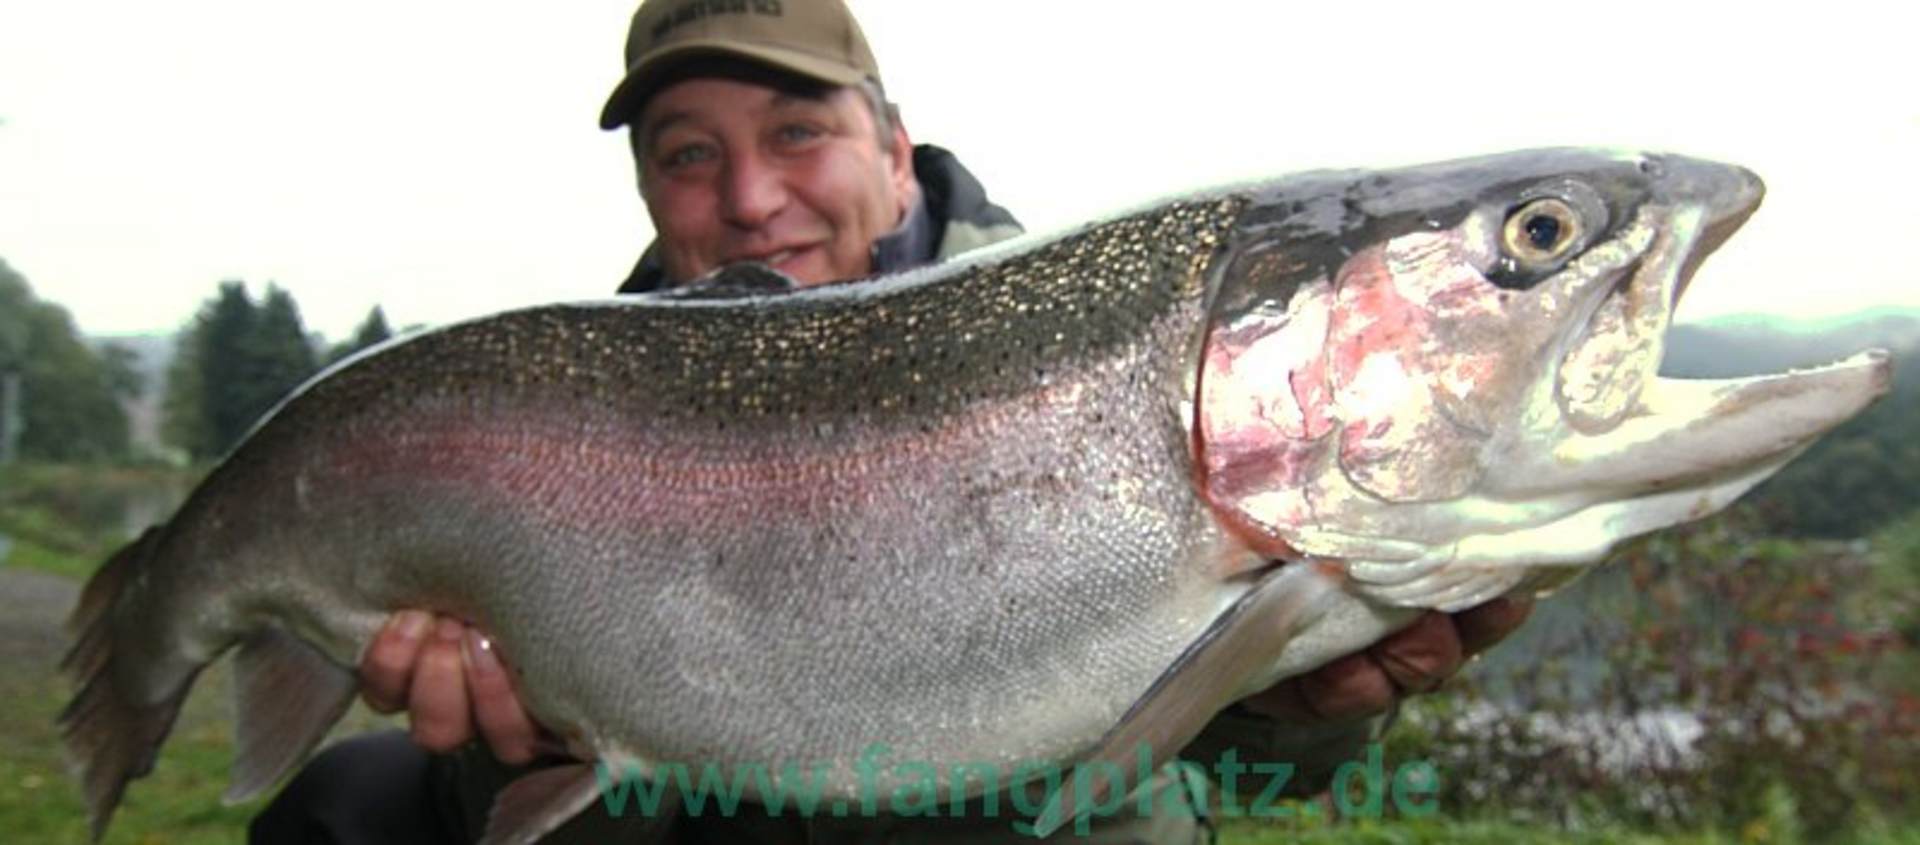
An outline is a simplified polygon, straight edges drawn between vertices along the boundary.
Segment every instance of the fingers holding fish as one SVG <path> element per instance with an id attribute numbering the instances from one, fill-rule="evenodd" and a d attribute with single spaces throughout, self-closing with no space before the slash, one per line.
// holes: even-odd
<path id="1" fill-rule="evenodd" d="M 1529 618 L 1534 603 L 1532 597 L 1516 594 L 1511 594 L 1454 614 L 1452 618 L 1457 629 L 1463 654 L 1469 658 L 1491 647 L 1515 631 Z"/>
<path id="2" fill-rule="evenodd" d="M 1254 712 L 1274 719 L 1282 723 L 1298 725 L 1368 718 L 1385 712 L 1396 698 L 1394 686 L 1380 666 L 1364 653 L 1356 653 L 1335 660 L 1307 674 L 1290 678 L 1240 702 Z"/>
<path id="3" fill-rule="evenodd" d="M 1454 613 L 1429 612 L 1404 629 L 1384 639 L 1364 653 L 1381 671 L 1399 694 L 1416 694 L 1434 690 L 1459 671 L 1467 659 L 1499 642 L 1517 630 L 1531 614 L 1532 599 L 1520 597 L 1503 597 Z"/>
<path id="4" fill-rule="evenodd" d="M 434 620 L 430 614 L 420 611 L 401 611 L 393 615 L 371 642 L 361 660 L 359 671 L 363 699 L 372 710 L 386 715 L 405 709 L 414 667 L 419 658 L 426 635 L 432 628 Z"/>
<path id="5" fill-rule="evenodd" d="M 424 644 L 413 670 L 408 696 L 411 733 L 415 742 L 432 751 L 446 754 L 475 736 L 462 647 L 466 627 L 456 619 L 440 618 Z"/>
<path id="6" fill-rule="evenodd" d="M 1284 681 L 1243 702 L 1256 712 L 1291 722 L 1326 722 L 1369 717 L 1385 712 L 1399 697 L 1434 690 L 1459 671 L 1467 658 L 1489 647 L 1518 629 L 1531 612 L 1531 600 L 1505 597 L 1455 614 L 1431 612 L 1365 651 L 1339 658 L 1309 673 Z"/>
<path id="7" fill-rule="evenodd" d="M 1457 672 L 1464 661 L 1462 639 L 1454 619 L 1445 613 L 1427 612 L 1407 627 L 1370 648 L 1366 654 L 1386 677 L 1397 691 L 1410 694 L 1430 691 Z"/>
<path id="8" fill-rule="evenodd" d="M 1300 678 L 1300 692 L 1311 717 L 1329 721 L 1372 717 L 1387 711 L 1399 695 L 1391 679 L 1375 658 L 1363 652 L 1340 658 Z"/>
<path id="9" fill-rule="evenodd" d="M 472 720 L 482 738 L 501 762 L 511 765 L 530 763 L 536 754 L 537 728 L 523 707 L 509 677 L 490 640 L 475 630 L 466 629 L 464 644 L 465 683 L 472 706 Z"/>

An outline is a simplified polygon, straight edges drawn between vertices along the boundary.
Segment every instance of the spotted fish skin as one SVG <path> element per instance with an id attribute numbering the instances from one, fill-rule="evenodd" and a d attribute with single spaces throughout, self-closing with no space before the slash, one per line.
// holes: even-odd
<path id="1" fill-rule="evenodd" d="M 1679 213 L 1743 217 L 1734 169 L 1686 160 L 1555 150 L 1392 171 L 1316 173 L 1182 197 L 1055 236 L 1027 238 L 950 265 L 829 288 L 760 295 L 762 278 L 712 279 L 720 295 L 643 297 L 512 311 L 395 341 L 333 368 L 289 398 L 161 525 L 115 556 L 90 583 L 73 619 L 79 638 L 67 664 L 82 686 L 63 720 L 100 831 L 129 780 L 145 771 L 195 673 L 237 646 L 240 734 L 233 798 L 266 789 L 308 752 L 354 694 L 351 668 L 392 610 L 417 607 L 463 618 L 492 634 L 530 711 L 588 760 L 820 770 L 826 799 L 890 794 L 907 762 L 996 768 L 1101 755 L 1132 726 L 1151 723 L 1154 753 L 1168 755 L 1232 698 L 1370 643 L 1429 606 L 1460 598 L 1462 577 L 1492 568 L 1422 557 L 1525 522 L 1542 507 L 1483 519 L 1489 447 L 1419 436 L 1398 442 L 1444 463 L 1429 480 L 1415 463 L 1342 464 L 1360 399 L 1316 400 L 1308 360 L 1332 335 L 1299 327 L 1375 320 L 1367 302 L 1313 301 L 1314 285 L 1353 276 L 1354 261 L 1423 234 L 1451 233 L 1468 270 L 1509 299 L 1564 281 L 1579 255 L 1671 230 Z M 1476 412 L 1499 444 L 1561 445 L 1560 362 L 1607 359 L 1592 308 L 1502 311 L 1447 335 L 1510 373 Z M 1561 268 L 1501 269 L 1481 230 L 1542 184 L 1585 184 L 1607 217 Z M 591 775 L 575 780 L 547 808 L 509 806 L 490 841 L 529 841 L 591 798 Z M 1447 408 L 1411 393 L 1365 406 L 1414 427 Z M 1357 333 L 1366 352 L 1406 360 L 1394 333 Z M 1279 565 L 1305 551 L 1323 559 L 1314 568 Z M 939 768 L 941 789 L 978 790 Z M 1494 343 L 1515 336 L 1573 339 L 1529 344 Z M 1596 502 L 1622 488 L 1595 477 Z M 1683 262 L 1700 238 L 1671 248 Z"/>

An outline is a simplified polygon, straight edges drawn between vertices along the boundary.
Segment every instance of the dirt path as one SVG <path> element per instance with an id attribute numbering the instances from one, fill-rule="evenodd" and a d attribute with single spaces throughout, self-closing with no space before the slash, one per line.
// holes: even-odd
<path id="1" fill-rule="evenodd" d="M 79 584 L 69 578 L 13 567 L 0 566 L 0 676 L 20 677 L 27 675 L 44 676 L 53 672 L 65 648 L 64 620 L 79 593 Z"/>

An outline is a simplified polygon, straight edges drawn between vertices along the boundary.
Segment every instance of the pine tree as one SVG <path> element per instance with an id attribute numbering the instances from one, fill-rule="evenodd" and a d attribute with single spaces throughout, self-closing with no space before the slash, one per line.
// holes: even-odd
<path id="1" fill-rule="evenodd" d="M 290 294 L 270 283 L 248 343 L 250 360 L 245 406 L 252 411 L 246 427 L 250 428 L 254 421 L 277 405 L 287 394 L 310 378 L 318 368 L 317 357 L 305 330 L 296 304 Z"/>
<path id="2" fill-rule="evenodd" d="M 223 282 L 215 299 L 203 313 L 207 316 L 201 328 L 197 351 L 202 411 L 207 428 L 205 437 L 195 457 L 209 457 L 225 453 L 248 429 L 261 409 L 255 407 L 250 386 L 255 368 L 251 361 L 251 347 L 259 314 L 241 281 Z"/>
<path id="3" fill-rule="evenodd" d="M 216 296 L 205 304 L 181 335 L 169 371 L 163 432 L 168 441 L 197 459 L 217 457 L 234 447 L 258 420 L 318 369 L 314 345 L 308 340 L 296 303 L 288 292 L 270 284 L 263 301 L 255 304 L 241 281 L 222 282 Z"/>
<path id="4" fill-rule="evenodd" d="M 328 364 L 339 361 L 357 352 L 388 340 L 392 334 L 381 307 L 375 306 L 355 331 L 349 340 L 333 347 L 328 356 Z"/>

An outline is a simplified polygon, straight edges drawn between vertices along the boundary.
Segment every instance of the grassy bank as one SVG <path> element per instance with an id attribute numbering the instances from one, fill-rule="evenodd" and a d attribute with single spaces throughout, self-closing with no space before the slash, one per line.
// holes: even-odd
<path id="1" fill-rule="evenodd" d="M 28 465 L 0 466 L 0 534 L 11 539 L 11 550 L 1 564 L 83 578 L 146 525 L 164 518 L 205 470 L 150 466 Z"/>

